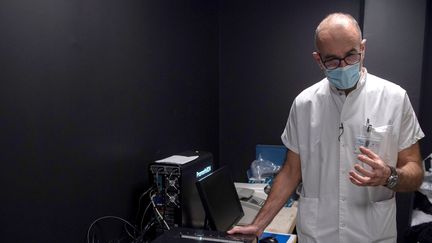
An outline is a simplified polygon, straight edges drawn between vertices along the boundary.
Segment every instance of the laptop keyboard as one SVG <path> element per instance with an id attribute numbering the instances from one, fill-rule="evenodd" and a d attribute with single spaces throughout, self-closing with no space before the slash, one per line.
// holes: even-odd
<path id="1" fill-rule="evenodd" d="M 212 231 L 207 231 L 193 230 L 189 231 L 185 230 L 183 230 L 179 233 L 181 238 L 190 239 L 201 241 L 219 242 L 232 243 L 233 243 L 256 242 L 256 238 L 255 236 L 247 235 L 243 235 L 237 234 L 231 235 L 224 232 Z"/>
<path id="2" fill-rule="evenodd" d="M 246 201 L 250 203 L 255 204 L 261 207 L 264 205 L 265 201 L 265 200 L 255 197 L 251 197 L 250 199 L 246 200 Z"/>

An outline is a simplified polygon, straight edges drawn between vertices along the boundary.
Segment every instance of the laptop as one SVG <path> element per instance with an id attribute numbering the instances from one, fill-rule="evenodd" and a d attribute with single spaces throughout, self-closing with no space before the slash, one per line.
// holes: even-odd
<path id="1" fill-rule="evenodd" d="M 172 228 L 171 230 L 165 231 L 162 235 L 155 239 L 152 243 L 170 243 L 174 242 L 179 243 L 213 243 L 217 242 L 226 243 L 257 243 L 258 241 L 257 237 L 253 235 L 243 235 L 239 234 L 229 235 L 225 232 L 211 231 L 201 229 L 183 228 Z"/>
<path id="2" fill-rule="evenodd" d="M 228 167 L 222 167 L 196 182 L 197 189 L 206 214 L 206 225 L 208 229 L 173 228 L 157 238 L 154 242 L 160 243 L 177 242 L 191 243 L 198 242 L 207 242 L 212 243 L 216 242 L 231 243 L 256 243 L 258 238 L 254 235 L 246 235 L 238 234 L 230 235 L 225 232 L 232 227 L 239 224 L 246 217 L 229 171 Z M 250 223 L 255 216 L 253 215 L 244 223 Z M 259 210 L 259 206 L 250 204 L 255 207 Z"/>
<path id="3" fill-rule="evenodd" d="M 217 231 L 224 232 L 236 225 L 243 225 L 250 224 L 256 215 L 260 208 L 258 205 L 249 203 L 241 202 L 238 195 L 233 181 L 230 174 L 229 167 L 225 166 L 217 170 L 197 181 L 196 184 L 199 195 L 205 211 L 209 229 Z"/>

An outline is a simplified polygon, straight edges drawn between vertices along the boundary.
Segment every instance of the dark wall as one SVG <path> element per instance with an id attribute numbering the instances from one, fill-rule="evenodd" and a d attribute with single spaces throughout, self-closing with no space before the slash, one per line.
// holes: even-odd
<path id="1" fill-rule="evenodd" d="M 422 153 L 424 158 L 432 153 L 432 111 L 431 107 L 432 103 L 432 41 L 432 1 L 427 1 L 426 18 L 425 36 L 423 58 L 422 83 L 421 88 L 420 105 L 420 109 L 419 120 L 421 124 L 426 137 L 422 139 L 421 145 Z"/>
<path id="2" fill-rule="evenodd" d="M 424 50 L 425 28 L 426 0 L 411 1 L 403 0 L 384 0 L 378 1 L 370 0 L 366 0 L 365 5 L 364 28 L 364 38 L 367 39 L 365 64 L 369 72 L 391 81 L 401 86 L 406 89 L 414 109 L 419 117 L 420 95 L 422 79 L 423 57 Z M 397 193 L 397 210 L 398 242 L 404 242 L 403 233 L 410 227 L 413 201 L 413 193 Z M 420 123 L 423 129 L 431 125 Z"/>
<path id="3" fill-rule="evenodd" d="M 299 92 L 324 77 L 312 58 L 314 30 L 319 21 L 329 13 L 339 11 L 351 13 L 354 17 L 362 19 L 363 1 L 273 1 L 268 3 L 261 1 L 201 1 L 197 0 L 125 1 L 118 0 L 28 1 L 3 0 L 0 4 L 0 118 L 1 170 L 0 231 L 3 242 L 83 242 L 90 222 L 101 216 L 113 215 L 133 220 L 137 207 L 138 197 L 148 186 L 147 166 L 149 162 L 184 150 L 199 149 L 213 152 L 216 162 L 232 166 L 235 180 L 246 180 L 245 172 L 254 157 L 256 143 L 281 144 L 280 138 L 292 101 Z M 421 91 L 419 81 L 405 83 L 415 106 L 420 106 L 420 121 L 427 136 L 431 134 L 428 93 L 432 93 L 431 26 L 431 6 L 429 1 Z M 389 78 L 368 62 L 372 51 L 368 48 L 366 62 L 371 71 Z M 432 152 L 430 138 L 423 139 L 423 152 Z M 100 226 L 114 225 L 116 221 L 111 220 Z M 374 45 L 369 31 L 368 46 Z M 414 47 L 418 56 L 418 46 L 400 46 L 400 48 Z"/>
<path id="4" fill-rule="evenodd" d="M 198 149 L 212 152 L 218 158 L 218 42 L 217 2 L 209 1 L 124 1 L 120 0 L 26 1 L 3 0 L 0 4 L 0 108 L 1 114 L 0 125 L 1 163 L 0 182 L 2 195 L 0 202 L 0 234 L 3 242 L 83 242 L 91 222 L 100 216 L 113 215 L 132 220 L 138 203 L 138 197 L 148 186 L 147 164 L 156 159 L 189 149 Z M 115 219 L 104 224 L 116 224 Z"/>
<path id="5" fill-rule="evenodd" d="M 369 72 L 398 84 L 406 89 L 414 109 L 418 115 L 419 109 L 420 91 L 421 85 L 424 42 L 425 18 L 426 0 L 411 1 L 403 0 L 384 0 L 378 1 L 370 0 L 366 0 L 365 5 L 364 28 L 364 38 L 367 39 L 365 64 Z"/>
<path id="6" fill-rule="evenodd" d="M 301 91 L 324 77 L 311 55 L 314 50 L 314 34 L 316 26 L 327 14 L 338 11 L 347 12 L 358 18 L 361 10 L 360 1 L 345 1 L 341 0 L 323 1 L 304 1 L 250 1 L 246 4 L 241 1 L 221 1 L 220 12 L 220 47 L 221 51 L 220 66 L 220 162 L 227 164 L 234 168 L 234 172 L 236 180 L 246 180 L 246 171 L 255 156 L 255 145 L 260 143 L 265 144 L 282 144 L 280 137 L 286 122 L 292 102 Z"/>

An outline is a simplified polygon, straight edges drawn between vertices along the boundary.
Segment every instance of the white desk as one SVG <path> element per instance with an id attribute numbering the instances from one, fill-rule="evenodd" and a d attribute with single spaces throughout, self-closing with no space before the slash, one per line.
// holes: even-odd
<path id="1" fill-rule="evenodd" d="M 282 233 L 291 234 L 293 231 L 295 226 L 297 211 L 297 201 L 290 207 L 283 207 L 264 231 L 271 231 L 269 232 Z M 254 190 L 254 196 L 264 200 L 267 198 L 267 194 L 264 191 L 264 187 L 268 184 L 256 183 L 237 183 L 236 181 L 235 186 L 238 188 L 245 188 Z"/>

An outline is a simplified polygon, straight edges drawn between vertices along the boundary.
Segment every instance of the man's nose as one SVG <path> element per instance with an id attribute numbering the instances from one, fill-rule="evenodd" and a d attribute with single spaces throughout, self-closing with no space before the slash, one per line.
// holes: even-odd
<path id="1" fill-rule="evenodd" d="M 341 59 L 343 60 L 340 60 L 339 67 L 344 67 L 348 65 L 345 61 L 346 60 Z"/>

